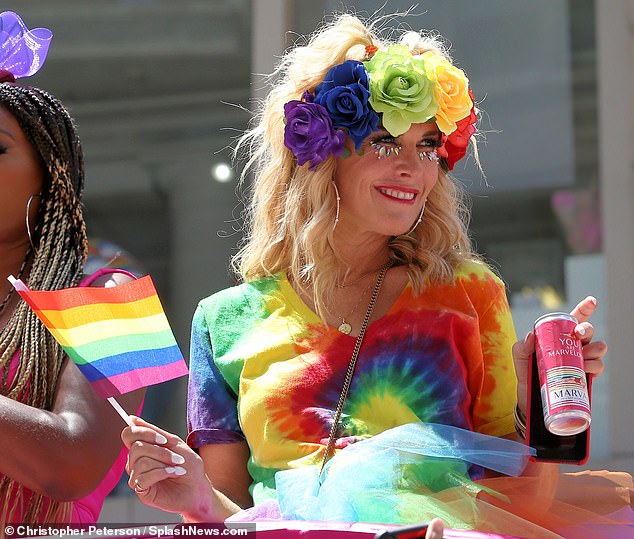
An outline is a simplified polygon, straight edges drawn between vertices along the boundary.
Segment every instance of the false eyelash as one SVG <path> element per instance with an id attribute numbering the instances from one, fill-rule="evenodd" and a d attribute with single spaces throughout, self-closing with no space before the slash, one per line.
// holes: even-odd
<path id="1" fill-rule="evenodd" d="M 437 136 L 426 138 L 422 141 L 430 146 L 427 147 L 436 148 L 440 148 L 442 145 L 442 134 L 438 134 Z"/>

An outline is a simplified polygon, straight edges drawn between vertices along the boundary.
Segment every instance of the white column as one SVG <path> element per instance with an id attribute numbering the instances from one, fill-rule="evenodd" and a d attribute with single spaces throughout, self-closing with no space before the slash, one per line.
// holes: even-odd
<path id="1" fill-rule="evenodd" d="M 612 459 L 616 465 L 623 465 L 631 472 L 634 468 L 634 408 L 632 394 L 634 379 L 634 351 L 632 344 L 634 329 L 634 192 L 632 169 L 632 127 L 633 121 L 631 103 L 634 96 L 631 70 L 633 40 L 630 31 L 631 0 L 596 0 L 597 34 L 597 60 L 600 180 L 601 184 L 607 304 L 600 307 L 607 310 L 607 323 L 610 348 L 606 364 L 610 374 L 610 398 Z"/>

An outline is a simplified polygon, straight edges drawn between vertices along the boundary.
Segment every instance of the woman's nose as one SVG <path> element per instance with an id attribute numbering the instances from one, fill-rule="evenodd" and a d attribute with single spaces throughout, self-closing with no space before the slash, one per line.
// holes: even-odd
<path id="1" fill-rule="evenodd" d="M 398 153 L 398 154 L 393 157 L 396 159 L 399 172 L 405 174 L 409 174 L 420 169 L 422 167 L 426 167 L 431 164 L 437 164 L 439 160 L 436 148 L 429 148 L 421 150 L 419 147 L 402 147 Z"/>
<path id="2" fill-rule="evenodd" d="M 404 146 L 399 148 L 399 150 L 393 157 L 396 164 L 398 173 L 402 175 L 407 175 L 411 174 L 420 167 L 422 163 L 419 154 L 417 147 L 410 147 Z"/>

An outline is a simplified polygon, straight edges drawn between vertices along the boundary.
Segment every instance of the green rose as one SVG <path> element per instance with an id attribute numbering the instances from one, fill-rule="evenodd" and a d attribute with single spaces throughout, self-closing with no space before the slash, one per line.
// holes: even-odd
<path id="1" fill-rule="evenodd" d="M 427 77 L 424 60 L 419 57 L 413 57 L 407 47 L 402 45 L 392 45 L 385 51 L 377 51 L 370 61 L 363 62 L 370 77 L 370 96 L 369 101 L 375 111 L 383 114 L 382 121 L 384 128 L 393 136 L 398 136 L 407 131 L 412 123 L 424 123 L 434 118 L 439 106 L 435 96 L 434 87 L 435 83 Z"/>

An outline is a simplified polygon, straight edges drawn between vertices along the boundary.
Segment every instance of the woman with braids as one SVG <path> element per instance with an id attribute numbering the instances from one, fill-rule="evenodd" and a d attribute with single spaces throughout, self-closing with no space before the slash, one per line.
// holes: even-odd
<path id="1" fill-rule="evenodd" d="M 463 192 L 449 174 L 476 132 L 477 107 L 465 73 L 453 64 L 439 38 L 406 31 L 395 44 L 352 15 L 342 15 L 284 56 L 255 127 L 241 141 L 250 152 L 246 173 L 253 172 L 254 183 L 247 239 L 235 262 L 245 283 L 202 299 L 193 318 L 190 370 L 187 442 L 140 420 L 122 432 L 129 454 L 130 483 L 143 503 L 182 513 L 187 521 L 287 519 L 410 524 L 431 519 L 426 538 L 442 536 L 444 522 L 450 527 L 539 538 L 576 537 L 570 527 L 592 523 L 611 525 L 619 519 L 596 516 L 629 507 L 632 478 L 606 474 L 601 492 L 591 482 L 558 473 L 557 465 L 527 461 L 530 452 L 521 435 L 526 410 L 527 360 L 535 347 L 532 333 L 517 343 L 503 282 L 473 251 L 468 236 Z M 586 372 L 600 374 L 607 345 L 593 340 L 593 327 L 588 321 L 597 304 L 590 296 L 576 306 L 575 336 L 582 342 Z M 580 505 L 561 494 L 588 494 L 591 504 Z"/>
<path id="2" fill-rule="evenodd" d="M 0 61 L 0 210 L 0 351 L 0 537 L 4 534 L 4 523 L 44 523 L 95 522 L 105 497 L 116 484 L 123 470 L 126 455 L 120 441 L 121 420 L 106 401 L 99 398 L 79 370 L 10 285 L 7 276 L 18 275 L 34 290 L 54 290 L 78 285 L 111 286 L 132 278 L 122 273 L 97 275 L 83 281 L 82 269 L 87 249 L 86 232 L 80 199 L 84 178 L 82 150 L 72 119 L 59 101 L 47 92 L 15 83 L 15 77 L 33 75 L 33 65 L 41 66 L 50 34 L 45 28 L 28 31 L 16 14 L 4 11 L 0 16 L 0 35 L 12 41 L 13 49 L 3 46 Z M 129 410 L 138 410 L 142 396 L 136 393 L 121 397 L 121 403 Z"/>

